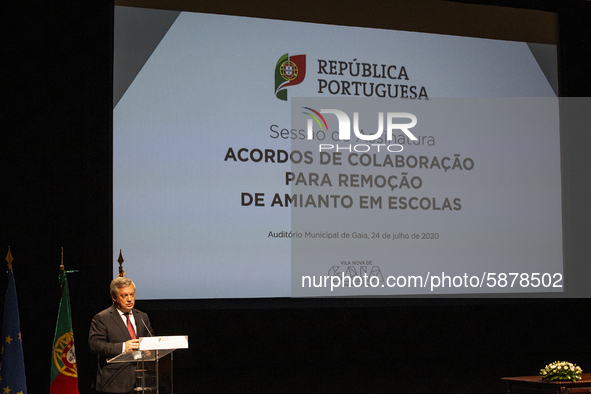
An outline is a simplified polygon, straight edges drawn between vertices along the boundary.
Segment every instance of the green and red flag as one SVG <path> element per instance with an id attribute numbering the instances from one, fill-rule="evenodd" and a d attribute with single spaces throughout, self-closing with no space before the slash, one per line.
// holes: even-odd
<path id="1" fill-rule="evenodd" d="M 62 296 L 60 302 L 58 316 L 54 338 L 51 365 L 51 381 L 50 394 L 78 394 L 78 378 L 71 315 L 71 310 L 68 286 L 66 272 L 62 270 L 59 278 L 62 288 Z"/>

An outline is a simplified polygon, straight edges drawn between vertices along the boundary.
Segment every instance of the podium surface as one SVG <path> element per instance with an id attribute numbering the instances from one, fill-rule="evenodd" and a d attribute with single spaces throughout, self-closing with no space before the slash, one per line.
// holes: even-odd
<path id="1" fill-rule="evenodd" d="M 137 362 L 143 359 L 145 361 L 154 361 L 178 349 L 184 349 L 188 348 L 188 336 L 168 336 L 166 337 L 143 337 L 139 338 L 140 343 L 138 351 L 130 351 L 124 352 L 115 357 L 107 360 L 108 363 L 133 362 Z"/>

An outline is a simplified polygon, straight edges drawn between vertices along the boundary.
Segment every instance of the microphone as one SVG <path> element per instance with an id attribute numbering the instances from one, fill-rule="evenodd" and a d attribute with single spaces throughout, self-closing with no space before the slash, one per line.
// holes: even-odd
<path id="1" fill-rule="evenodd" d="M 153 335 L 146 324 L 141 317 L 141 316 L 139 317 L 142 323 L 148 332 L 151 338 L 152 336 L 153 338 Z M 150 351 L 147 351 L 147 355 L 151 354 L 150 353 Z"/>
<path id="2" fill-rule="evenodd" d="M 141 317 L 140 318 L 140 319 L 142 322 L 144 326 L 150 335 L 152 338 L 153 336 L 153 335 L 145 323 Z"/>

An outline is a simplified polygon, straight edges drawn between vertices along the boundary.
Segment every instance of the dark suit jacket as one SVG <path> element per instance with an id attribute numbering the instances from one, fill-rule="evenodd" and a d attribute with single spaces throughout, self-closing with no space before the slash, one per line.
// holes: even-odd
<path id="1" fill-rule="evenodd" d="M 97 391 L 112 393 L 125 393 L 133 390 L 135 382 L 135 363 L 113 363 L 109 364 L 105 361 L 122 353 L 123 343 L 131 339 L 130 335 L 125 324 L 114 305 L 95 315 L 91 323 L 89 334 L 89 343 L 91 351 L 99 355 L 96 382 Z M 148 315 L 134 308 L 132 312 L 137 330 L 137 338 L 154 335 Z"/>

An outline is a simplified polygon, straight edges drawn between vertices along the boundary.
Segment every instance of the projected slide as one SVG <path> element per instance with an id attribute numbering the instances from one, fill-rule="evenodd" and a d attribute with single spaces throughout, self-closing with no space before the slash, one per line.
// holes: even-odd
<path id="1" fill-rule="evenodd" d="M 362 296 L 562 292 L 562 227 L 558 106 L 553 79 L 541 60 L 555 57 L 555 47 L 517 42 L 205 14 L 117 7 L 114 102 L 113 173 L 114 262 L 122 248 L 126 273 L 142 288 L 141 299 L 237 298 L 307 296 Z M 350 138 L 337 138 L 345 128 L 334 111 L 339 109 L 350 121 Z M 118 60 L 117 47 L 125 48 Z M 142 35 L 141 24 L 151 33 Z"/>

